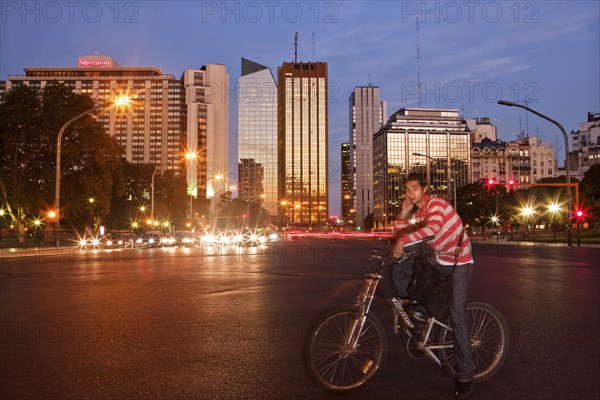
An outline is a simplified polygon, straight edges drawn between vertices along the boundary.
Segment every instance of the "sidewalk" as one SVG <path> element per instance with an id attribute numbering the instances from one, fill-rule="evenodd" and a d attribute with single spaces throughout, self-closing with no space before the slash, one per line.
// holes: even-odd
<path id="1" fill-rule="evenodd" d="M 510 236 L 488 236 L 484 237 L 480 236 L 470 236 L 469 238 L 472 243 L 500 245 L 517 245 L 528 246 L 551 247 L 568 247 L 567 242 L 558 241 L 556 242 L 543 242 L 526 240 L 522 238 L 514 237 L 511 240 Z M 582 243 L 578 246 L 576 237 L 573 237 L 572 242 L 572 247 L 600 247 L 600 244 L 596 244 Z"/>

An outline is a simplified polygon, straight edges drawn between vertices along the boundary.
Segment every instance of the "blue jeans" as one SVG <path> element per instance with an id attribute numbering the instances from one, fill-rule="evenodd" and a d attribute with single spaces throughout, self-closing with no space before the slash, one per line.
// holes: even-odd
<path id="1" fill-rule="evenodd" d="M 470 342 L 470 322 L 466 310 L 469 283 L 472 271 L 472 264 L 466 264 L 456 266 L 453 275 L 453 284 L 450 308 L 451 325 L 453 330 L 454 342 L 454 350 L 456 358 L 456 380 L 462 382 L 467 382 L 473 379 L 475 369 L 475 365 L 473 361 Z M 413 264 L 417 255 L 412 255 L 402 262 L 393 264 L 391 274 L 398 297 L 408 297 L 408 287 L 412 278 L 413 272 Z M 443 265 L 436 264 L 436 268 L 445 276 L 449 275 L 452 271 L 453 266 Z"/>
<path id="2" fill-rule="evenodd" d="M 466 309 L 469 283 L 472 272 L 472 268 L 473 264 L 466 264 L 456 266 L 453 275 L 453 284 L 450 308 L 451 325 L 453 330 L 454 342 L 454 350 L 456 358 L 455 373 L 456 371 L 456 380 L 460 382 L 467 382 L 472 380 L 476 369 L 472 356 L 470 338 L 471 322 L 468 317 Z M 446 276 L 452 272 L 452 266 L 442 265 L 436 265 L 436 268 Z"/>

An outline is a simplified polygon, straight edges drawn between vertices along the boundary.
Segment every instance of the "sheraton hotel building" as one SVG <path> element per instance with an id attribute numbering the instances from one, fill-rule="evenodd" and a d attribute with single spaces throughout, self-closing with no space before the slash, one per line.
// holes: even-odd
<path id="1" fill-rule="evenodd" d="M 177 174 L 185 174 L 189 193 L 196 198 L 210 198 L 223 189 L 225 183 L 206 177 L 215 175 L 227 176 L 229 123 L 229 77 L 224 64 L 209 64 L 197 69 L 185 69 L 180 80 L 156 67 L 121 67 L 111 56 L 80 56 L 77 67 L 58 68 L 54 67 L 26 67 L 24 76 L 8 76 L 7 81 L 0 81 L 0 98 L 5 92 L 22 85 L 42 89 L 47 85 L 58 82 L 72 88 L 76 93 L 87 94 L 96 101 L 110 101 L 119 96 L 129 96 L 132 104 L 125 112 L 117 111 L 112 107 L 97 113 L 97 119 L 111 136 L 116 138 L 124 150 L 127 160 L 133 163 L 146 163 L 172 170 Z M 197 153 L 198 158 L 182 160 L 183 150 Z"/>

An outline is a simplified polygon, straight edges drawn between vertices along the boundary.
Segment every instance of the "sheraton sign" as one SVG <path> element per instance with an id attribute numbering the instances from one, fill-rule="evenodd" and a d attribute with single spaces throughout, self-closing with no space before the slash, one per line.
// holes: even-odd
<path id="1" fill-rule="evenodd" d="M 93 67 L 106 66 L 110 66 L 112 65 L 110 61 L 104 60 L 92 60 L 80 59 L 79 62 L 79 66 L 82 67 Z"/>
<path id="2" fill-rule="evenodd" d="M 78 62 L 79 67 L 109 67 L 118 66 L 118 65 L 113 58 L 109 56 L 94 55 L 85 56 L 79 57 L 79 64 Z"/>

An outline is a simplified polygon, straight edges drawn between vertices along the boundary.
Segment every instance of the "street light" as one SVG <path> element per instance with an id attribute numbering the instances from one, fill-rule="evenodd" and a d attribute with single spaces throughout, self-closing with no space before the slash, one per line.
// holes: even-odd
<path id="1" fill-rule="evenodd" d="M 448 163 L 447 168 L 448 181 L 448 185 L 451 185 L 452 177 L 452 168 L 450 164 L 451 163 Z M 453 197 L 454 209 L 457 210 L 456 188 L 456 182 L 452 185 L 453 193 Z M 430 156 L 421 153 L 415 152 L 411 154 L 414 156 L 418 156 L 425 157 L 433 161 L 437 162 L 438 161 L 434 158 Z"/>
<path id="2" fill-rule="evenodd" d="M 193 227 L 193 205 L 194 193 L 194 189 L 197 189 L 198 183 L 197 183 L 191 187 L 190 192 L 190 219 L 191 227 Z M 196 195 L 197 197 L 197 192 Z"/>
<path id="3" fill-rule="evenodd" d="M 570 184 L 569 146 L 568 136 L 563 126 L 556 121 L 534 110 L 527 106 L 504 100 L 498 100 L 498 104 L 511 107 L 516 107 L 524 109 L 556 125 L 562 132 L 565 144 L 565 172 L 567 184 Z M 567 186 L 567 197 L 568 201 L 567 212 L 567 220 L 568 246 L 572 246 L 572 237 L 570 217 L 571 209 L 571 191 L 570 186 Z"/>
<path id="4" fill-rule="evenodd" d="M 521 213 L 524 217 L 525 221 L 525 236 L 529 238 L 529 218 L 533 215 L 534 211 L 533 207 L 529 205 L 525 205 L 522 209 Z"/>
<path id="5" fill-rule="evenodd" d="M 553 240 L 556 241 L 556 228 L 554 219 L 556 214 L 560 212 L 560 207 L 561 206 L 556 203 L 552 203 L 548 205 L 548 211 L 550 212 L 551 218 L 551 226 L 553 233 Z"/>
<path id="6" fill-rule="evenodd" d="M 96 106 L 68 120 L 61 128 L 58 135 L 57 140 L 56 168 L 55 185 L 55 194 L 54 211 L 56 214 L 56 228 L 58 233 L 60 226 L 60 196 L 61 162 L 61 150 L 62 138 L 67 128 L 73 123 L 88 115 L 100 110 L 114 106 L 123 106 L 128 105 L 130 101 L 128 97 L 124 96 L 114 99 L 113 104 L 108 106 L 102 105 Z M 59 241 L 58 236 L 56 239 L 56 244 L 58 247 Z"/>

